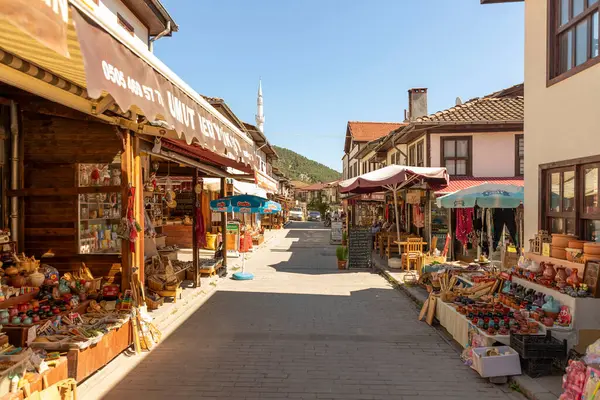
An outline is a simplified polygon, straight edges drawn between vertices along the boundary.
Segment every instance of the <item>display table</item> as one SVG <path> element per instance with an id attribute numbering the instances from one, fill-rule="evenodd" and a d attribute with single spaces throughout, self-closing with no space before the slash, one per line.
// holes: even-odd
<path id="1" fill-rule="evenodd" d="M 162 228 L 162 232 L 166 237 L 165 242 L 167 246 L 176 246 L 180 248 L 193 248 L 192 229 L 192 225 L 184 225 L 180 224 L 178 225 L 164 225 Z"/>
<path id="2" fill-rule="evenodd" d="M 468 335 L 469 327 L 469 323 L 468 319 L 458 312 L 456 311 L 455 307 L 443 302 L 439 298 L 436 302 L 436 317 L 440 323 L 448 332 L 453 338 L 457 342 L 464 348 L 469 344 Z"/>
<path id="3" fill-rule="evenodd" d="M 69 378 L 73 378 L 78 382 L 80 382 L 107 364 L 130 346 L 132 342 L 132 328 L 131 321 L 129 321 L 119 328 L 111 331 L 104 335 L 98 343 L 82 350 L 76 349 L 69 350 L 67 354 L 68 364 L 68 372 Z"/>
<path id="4" fill-rule="evenodd" d="M 36 374 L 34 378 L 30 383 L 29 389 L 30 393 L 40 392 L 47 387 L 51 386 L 63 380 L 68 378 L 68 362 L 66 357 L 61 357 L 55 362 L 55 366 L 45 371 L 41 374 Z M 26 398 L 23 388 L 22 388 L 16 393 L 10 393 L 0 397 L 0 400 L 22 400 Z"/>
<path id="5" fill-rule="evenodd" d="M 530 288 L 542 293 L 553 296 L 561 305 L 565 305 L 570 308 L 572 317 L 572 328 L 558 327 L 550 328 L 553 336 L 560 340 L 566 339 L 568 348 L 569 349 L 578 344 L 578 332 L 583 329 L 600 329 L 600 299 L 590 298 L 575 298 L 548 287 L 512 275 L 512 281 L 526 288 Z"/>

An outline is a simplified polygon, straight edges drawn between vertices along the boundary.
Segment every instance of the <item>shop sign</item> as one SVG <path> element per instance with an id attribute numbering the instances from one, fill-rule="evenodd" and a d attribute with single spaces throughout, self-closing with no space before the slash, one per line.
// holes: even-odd
<path id="1" fill-rule="evenodd" d="M 216 115 L 209 111 L 190 97 L 148 64 L 104 31 L 74 9 L 73 18 L 79 41 L 85 69 L 88 95 L 97 100 L 105 92 L 110 94 L 121 109 L 128 110 L 135 105 L 150 121 L 159 120 L 166 121 L 177 133 L 178 137 L 183 136 L 188 144 L 195 142 L 207 149 L 227 158 L 256 167 L 253 145 L 244 139 L 219 120 Z"/>
<path id="2" fill-rule="evenodd" d="M 69 0 L 0 0 L 0 18 L 8 20 L 12 24 L 33 38 L 54 51 L 63 56 L 69 58 L 67 39 L 67 34 L 69 19 Z"/>
<path id="3" fill-rule="evenodd" d="M 406 202 L 409 204 L 419 204 L 420 202 L 421 196 L 421 192 L 419 191 L 410 190 L 412 191 L 408 191 L 406 197 Z"/>
<path id="4" fill-rule="evenodd" d="M 256 172 L 255 170 L 255 183 L 261 188 L 272 194 L 277 193 L 277 185 L 276 181 L 272 178 L 268 176 L 257 170 Z"/>
<path id="5" fill-rule="evenodd" d="M 372 193 L 368 194 L 362 194 L 361 196 L 361 200 L 370 201 L 385 201 L 385 194 L 383 193 Z"/>
<path id="6" fill-rule="evenodd" d="M 331 224 L 330 244 L 341 244 L 342 242 L 342 237 L 343 223 L 340 221 L 334 221 Z"/>

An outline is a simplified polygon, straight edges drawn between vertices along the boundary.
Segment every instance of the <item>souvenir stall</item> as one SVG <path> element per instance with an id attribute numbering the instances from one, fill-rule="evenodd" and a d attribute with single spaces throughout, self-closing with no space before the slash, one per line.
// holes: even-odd
<path id="1" fill-rule="evenodd" d="M 501 265 L 503 257 L 509 257 L 515 263 L 518 251 L 522 247 L 523 223 L 523 187 L 515 185 L 484 183 L 437 198 L 436 203 L 438 207 L 453 210 L 453 233 L 455 258 L 465 261 L 482 260 L 492 259 L 492 255 L 501 248 L 503 252 L 493 260 Z M 506 235 L 517 250 L 512 256 L 506 253 L 508 249 Z"/>
<path id="2" fill-rule="evenodd" d="M 381 223 L 383 223 L 384 213 L 384 205 L 385 197 L 384 193 L 369 193 L 352 196 L 347 199 L 348 205 L 352 210 L 353 219 L 352 224 L 353 226 L 362 227 L 372 227 Z"/>
<path id="3" fill-rule="evenodd" d="M 396 236 L 392 238 L 393 244 L 399 247 L 403 244 L 401 234 L 398 192 L 403 189 L 408 189 L 415 186 L 420 187 L 429 183 L 434 184 L 447 185 L 448 181 L 448 176 L 445 168 L 431 168 L 409 167 L 396 165 L 392 165 L 339 183 L 340 193 L 350 193 L 354 194 L 375 193 L 385 191 L 391 191 L 394 204 L 394 221 Z M 347 236 L 352 236 L 351 227 Z M 352 246 L 352 240 L 350 240 L 350 251 Z M 350 256 L 349 263 L 352 261 Z"/>

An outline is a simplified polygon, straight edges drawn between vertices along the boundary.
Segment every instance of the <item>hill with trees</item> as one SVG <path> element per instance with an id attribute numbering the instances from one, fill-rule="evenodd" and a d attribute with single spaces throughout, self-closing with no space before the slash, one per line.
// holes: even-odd
<path id="1" fill-rule="evenodd" d="M 279 159 L 274 162 L 274 166 L 278 168 L 284 175 L 292 180 L 296 180 L 309 183 L 322 182 L 330 182 L 341 178 L 341 173 L 313 160 L 311 160 L 291 150 L 277 146 L 273 146 L 279 157 Z"/>

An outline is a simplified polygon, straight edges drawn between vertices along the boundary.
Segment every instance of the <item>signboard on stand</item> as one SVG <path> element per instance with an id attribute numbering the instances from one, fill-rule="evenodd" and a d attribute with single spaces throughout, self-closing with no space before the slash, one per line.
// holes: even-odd
<path id="1" fill-rule="evenodd" d="M 235 221 L 231 222 L 228 222 L 226 228 L 226 233 L 227 255 L 229 257 L 236 257 L 236 258 L 240 256 L 239 252 L 240 240 L 240 223 Z"/>
<path id="2" fill-rule="evenodd" d="M 372 234 L 370 228 L 352 228 L 349 230 L 348 263 L 348 269 L 357 268 L 371 268 L 372 243 Z"/>
<path id="3" fill-rule="evenodd" d="M 343 223 L 340 221 L 335 221 L 331 223 L 331 225 L 330 244 L 340 244 L 342 243 L 342 239 Z"/>

